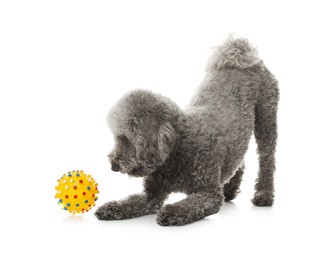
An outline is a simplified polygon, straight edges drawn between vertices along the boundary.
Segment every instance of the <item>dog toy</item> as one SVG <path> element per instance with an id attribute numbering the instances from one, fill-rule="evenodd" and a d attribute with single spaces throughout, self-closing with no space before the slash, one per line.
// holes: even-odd
<path id="1" fill-rule="evenodd" d="M 98 199 L 97 195 L 99 192 L 97 187 L 98 185 L 94 179 L 89 175 L 85 174 L 82 170 L 80 171 L 72 171 L 65 174 L 58 180 L 58 184 L 55 188 L 56 191 L 55 198 L 58 199 L 58 204 L 65 210 L 73 214 L 88 212 L 95 205 L 95 201 Z"/>

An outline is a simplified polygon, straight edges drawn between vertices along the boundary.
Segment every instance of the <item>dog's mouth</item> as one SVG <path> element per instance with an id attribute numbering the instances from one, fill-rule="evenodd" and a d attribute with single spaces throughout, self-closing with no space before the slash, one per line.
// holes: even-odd
<path id="1" fill-rule="evenodd" d="M 127 174 L 134 177 L 143 177 L 148 175 L 149 174 L 149 170 L 143 167 L 144 166 L 140 166 L 130 169 L 129 169 L 120 165 L 119 170 L 120 173 L 123 174 Z"/>
<path id="2" fill-rule="evenodd" d="M 137 177 L 142 177 L 146 175 L 144 172 L 144 168 L 142 167 L 139 167 L 135 168 L 127 172 L 127 174 Z"/>

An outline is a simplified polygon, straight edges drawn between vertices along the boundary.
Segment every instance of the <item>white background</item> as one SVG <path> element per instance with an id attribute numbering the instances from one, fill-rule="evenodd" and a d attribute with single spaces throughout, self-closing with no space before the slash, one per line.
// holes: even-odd
<path id="1" fill-rule="evenodd" d="M 57 1 L 12 1 L 0 1 L 0 172 L 1 178 L 0 259 L 181 259 L 284 259 L 331 259 L 331 156 L 331 45 L 331 8 L 326 1 L 206 1 Z M 106 156 L 113 146 L 112 136 L 106 125 L 105 117 L 111 105 L 127 91 L 136 88 L 146 88 L 170 97 L 182 107 L 187 104 L 204 75 L 205 63 L 212 47 L 221 43 L 231 33 L 249 38 L 258 48 L 261 57 L 280 82 L 279 136 L 277 153 L 276 200 L 273 208 L 255 208 L 250 201 L 257 172 L 256 143 L 252 140 L 246 159 L 247 167 L 241 193 L 233 203 L 227 203 L 219 213 L 186 227 L 159 227 L 155 221 L 155 215 L 125 221 L 103 222 L 97 220 L 91 212 L 79 218 L 71 217 L 59 208 L 54 197 L 54 188 L 57 179 L 70 170 L 82 169 L 92 174 L 99 184 L 100 191 L 98 205 L 141 191 L 141 180 L 112 172 Z M 181 195 L 172 195 L 170 201 L 178 200 Z"/>

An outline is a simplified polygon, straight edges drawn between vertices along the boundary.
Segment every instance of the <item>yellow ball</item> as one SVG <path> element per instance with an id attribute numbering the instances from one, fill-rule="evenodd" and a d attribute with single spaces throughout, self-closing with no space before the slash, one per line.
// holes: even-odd
<path id="1" fill-rule="evenodd" d="M 98 185 L 95 181 L 91 176 L 86 174 L 82 171 L 71 171 L 64 175 L 58 180 L 58 184 L 55 188 L 56 191 L 55 198 L 58 199 L 58 203 L 62 208 L 62 209 L 74 214 L 79 213 L 83 213 L 88 211 L 95 205 L 95 201 L 98 199 L 97 195 L 99 192 L 97 187 Z"/>

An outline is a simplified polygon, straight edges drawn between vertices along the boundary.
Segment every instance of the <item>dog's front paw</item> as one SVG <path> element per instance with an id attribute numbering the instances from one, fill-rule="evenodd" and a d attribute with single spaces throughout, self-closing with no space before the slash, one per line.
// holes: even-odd
<path id="1" fill-rule="evenodd" d="M 115 201 L 110 202 L 106 203 L 98 208 L 94 214 L 100 220 L 116 220 L 123 219 L 124 217 L 124 206 L 119 203 Z"/>
<path id="2" fill-rule="evenodd" d="M 181 226 L 193 222 L 193 220 L 189 213 L 188 215 L 178 207 L 177 207 L 170 205 L 166 205 L 165 207 L 161 209 L 158 213 L 157 219 L 156 220 L 159 225 L 164 226 L 172 226 L 170 225 Z"/>
<path id="3" fill-rule="evenodd" d="M 252 203 L 256 206 L 262 206 L 260 207 L 268 206 L 272 206 L 274 201 L 274 197 L 273 194 L 269 193 L 259 192 L 257 192 L 252 200 Z"/>

